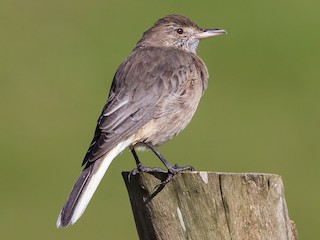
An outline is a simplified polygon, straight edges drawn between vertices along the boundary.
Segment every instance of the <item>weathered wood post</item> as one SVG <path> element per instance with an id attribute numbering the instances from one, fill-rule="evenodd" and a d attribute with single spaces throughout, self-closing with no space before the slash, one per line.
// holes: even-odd
<path id="1" fill-rule="evenodd" d="M 271 174 L 249 173 L 241 173 L 185 172 L 177 175 L 162 189 L 155 190 L 160 180 L 166 177 L 166 173 L 157 173 L 153 174 L 141 173 L 132 176 L 127 171 L 122 174 L 127 187 L 138 233 L 141 240 L 186 240 L 232 240 L 294 240 L 298 239 L 295 225 L 289 218 L 284 195 L 283 183 L 280 176 Z"/>

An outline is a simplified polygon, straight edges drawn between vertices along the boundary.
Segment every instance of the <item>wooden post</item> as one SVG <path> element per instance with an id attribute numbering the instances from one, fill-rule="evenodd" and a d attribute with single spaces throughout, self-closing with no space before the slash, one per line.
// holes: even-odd
<path id="1" fill-rule="evenodd" d="M 272 174 L 244 173 L 185 172 L 177 175 L 162 189 L 155 190 L 160 181 L 166 178 L 166 173 L 140 173 L 136 175 L 131 175 L 127 171 L 122 174 L 127 187 L 138 233 L 141 240 L 207 240 L 279 240 L 298 240 L 295 224 L 289 219 L 282 181 L 280 176 Z"/>

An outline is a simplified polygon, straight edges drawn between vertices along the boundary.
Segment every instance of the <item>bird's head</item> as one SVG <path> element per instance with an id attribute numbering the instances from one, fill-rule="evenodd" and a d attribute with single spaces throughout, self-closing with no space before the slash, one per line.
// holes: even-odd
<path id="1" fill-rule="evenodd" d="M 195 53 L 200 39 L 216 36 L 227 32 L 222 29 L 205 29 L 201 28 L 187 18 L 183 16 L 177 15 L 169 15 L 160 19 L 149 29 L 143 34 L 142 39 L 138 42 L 138 46 L 146 46 L 169 47 L 175 47 L 190 52 Z"/>

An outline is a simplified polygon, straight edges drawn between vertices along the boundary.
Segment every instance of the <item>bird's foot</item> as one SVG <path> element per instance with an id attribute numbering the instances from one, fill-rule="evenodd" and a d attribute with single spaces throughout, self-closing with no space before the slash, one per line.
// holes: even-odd
<path id="1" fill-rule="evenodd" d="M 177 164 L 176 163 L 173 167 L 169 168 L 167 174 L 168 174 L 166 179 L 158 184 L 155 188 L 157 189 L 162 188 L 173 179 L 174 175 L 175 175 L 182 172 L 187 171 L 194 171 L 194 167 L 191 166 L 181 167 Z"/>
<path id="2" fill-rule="evenodd" d="M 142 172 L 150 173 L 154 173 L 158 172 L 162 173 L 166 173 L 166 171 L 162 170 L 164 169 L 153 167 L 147 167 L 140 163 L 137 166 L 137 168 L 132 169 L 129 174 L 129 180 L 132 175 L 135 175 Z"/>
<path id="3" fill-rule="evenodd" d="M 187 171 L 193 171 L 195 170 L 194 167 L 193 167 L 189 165 L 185 167 L 181 167 L 177 164 L 176 163 L 173 167 L 173 171 L 175 172 L 175 174 L 180 172 Z M 172 171 L 172 169 L 168 171 L 172 172 L 170 171 Z"/>

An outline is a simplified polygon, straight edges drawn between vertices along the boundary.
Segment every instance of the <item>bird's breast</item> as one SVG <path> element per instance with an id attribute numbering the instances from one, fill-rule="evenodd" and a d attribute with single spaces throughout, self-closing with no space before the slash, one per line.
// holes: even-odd
<path id="1" fill-rule="evenodd" d="M 140 129 L 136 135 L 136 142 L 148 142 L 155 146 L 158 146 L 164 143 L 180 133 L 188 124 L 191 120 L 196 110 L 203 92 L 203 83 L 201 78 L 194 78 L 189 80 L 185 86 L 180 92 L 167 95 L 156 107 L 155 117 L 146 124 Z"/>

